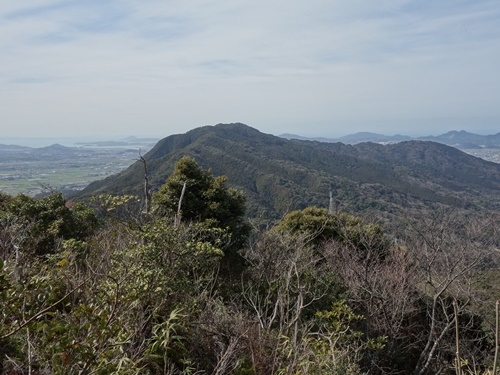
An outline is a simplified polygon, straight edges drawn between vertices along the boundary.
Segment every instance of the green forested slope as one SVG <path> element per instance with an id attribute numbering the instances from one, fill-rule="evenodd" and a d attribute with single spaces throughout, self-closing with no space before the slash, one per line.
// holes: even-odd
<path id="1" fill-rule="evenodd" d="M 192 156 L 203 168 L 211 168 L 215 175 L 226 175 L 231 186 L 241 189 L 247 197 L 249 217 L 278 218 L 288 211 L 303 208 L 309 205 L 329 206 L 329 191 L 333 192 L 336 206 L 349 211 L 362 211 L 377 210 L 389 215 L 410 210 L 425 210 L 432 206 L 441 205 L 464 208 L 469 210 L 500 209 L 500 165 L 484 161 L 447 146 L 431 142 L 413 141 L 384 146 L 371 143 L 364 143 L 352 146 L 339 143 L 325 143 L 285 139 L 262 133 L 244 124 L 221 124 L 194 129 L 185 134 L 173 135 L 163 139 L 145 156 L 152 188 L 156 189 L 164 183 L 176 161 L 185 155 Z M 142 194 L 144 178 L 144 165 L 138 161 L 122 173 L 91 184 L 77 196 L 85 197 L 102 192 L 117 194 Z"/>

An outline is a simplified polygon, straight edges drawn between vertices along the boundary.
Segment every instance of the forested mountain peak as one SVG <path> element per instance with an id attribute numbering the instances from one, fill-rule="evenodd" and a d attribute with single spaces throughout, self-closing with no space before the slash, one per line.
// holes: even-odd
<path id="1" fill-rule="evenodd" d="M 290 140 L 264 133 L 244 124 L 236 123 L 200 127 L 183 134 L 173 135 L 160 140 L 152 150 L 144 155 L 152 187 L 156 189 L 163 184 L 172 171 L 174 163 L 185 155 L 192 157 L 203 167 L 212 169 L 215 175 L 226 175 L 230 185 L 244 192 L 248 200 L 248 215 L 252 217 L 278 218 L 290 210 L 303 208 L 312 204 L 327 207 L 329 203 L 329 192 L 333 191 L 335 203 L 348 210 L 357 211 L 375 210 L 387 213 L 394 213 L 410 209 L 424 209 L 434 205 L 444 205 L 477 209 L 500 209 L 500 166 L 466 154 L 454 148 L 438 143 L 423 141 L 407 141 L 389 145 L 362 143 L 354 145 L 298 140 Z M 78 195 L 86 196 L 102 192 L 117 194 L 132 193 L 141 196 L 144 179 L 144 166 L 139 161 L 122 173 L 91 184 Z"/>

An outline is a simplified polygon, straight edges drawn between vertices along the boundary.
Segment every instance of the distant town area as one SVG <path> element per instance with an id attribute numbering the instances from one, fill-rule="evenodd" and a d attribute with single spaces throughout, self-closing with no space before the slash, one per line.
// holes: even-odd
<path id="1" fill-rule="evenodd" d="M 464 152 L 491 162 L 500 163 L 500 149 L 473 149 L 469 150 L 467 149 L 462 151 L 464 151 Z"/>

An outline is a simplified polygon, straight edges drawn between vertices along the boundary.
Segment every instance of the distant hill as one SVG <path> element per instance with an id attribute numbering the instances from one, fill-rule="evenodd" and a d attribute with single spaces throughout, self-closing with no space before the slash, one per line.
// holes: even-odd
<path id="1" fill-rule="evenodd" d="M 383 146 L 375 143 L 362 143 L 354 145 L 313 141 L 291 140 L 263 133 L 246 125 L 237 123 L 200 127 L 184 134 L 172 135 L 161 140 L 145 155 L 152 185 L 156 189 L 163 184 L 173 169 L 175 162 L 185 155 L 191 155 L 203 168 L 211 168 L 215 175 L 226 175 L 230 185 L 244 191 L 248 201 L 248 215 L 253 218 L 276 219 L 291 210 L 303 208 L 309 205 L 328 206 L 329 192 L 333 192 L 336 206 L 348 211 L 361 212 L 377 211 L 389 215 L 398 215 L 410 211 L 423 211 L 442 206 L 456 207 L 471 211 L 478 210 L 500 210 L 500 166 L 466 154 L 454 148 L 433 142 L 419 141 L 408 141 Z M 115 194 L 142 194 L 144 172 L 142 163 L 137 162 L 121 173 L 92 183 L 75 197 L 81 198 L 104 192 Z"/>
<path id="2" fill-rule="evenodd" d="M 79 149 L 72 147 L 68 147 L 58 144 L 52 144 L 54 145 L 44 147 L 31 149 L 31 153 L 34 155 L 47 156 L 55 157 L 59 157 L 67 155 L 75 155 L 79 153 Z"/>
<path id="3" fill-rule="evenodd" d="M 493 135 L 480 135 L 463 131 L 453 131 L 437 136 L 430 136 L 415 138 L 403 135 L 386 136 L 386 135 L 368 132 L 360 132 L 333 139 L 320 137 L 316 138 L 309 138 L 291 134 L 284 134 L 279 136 L 288 139 L 311 140 L 326 142 L 340 142 L 348 144 L 354 144 L 366 142 L 383 143 L 383 144 L 394 143 L 411 140 L 416 140 L 431 141 L 448 145 L 460 149 L 472 149 L 493 148 L 500 149 L 500 133 Z"/>
<path id="4" fill-rule="evenodd" d="M 437 136 L 421 137 L 420 140 L 425 140 L 437 142 L 445 144 L 462 149 L 485 148 L 500 148 L 500 133 L 493 135 L 480 135 L 472 133 L 467 132 L 462 130 L 463 131 L 451 131 L 447 133 Z"/>

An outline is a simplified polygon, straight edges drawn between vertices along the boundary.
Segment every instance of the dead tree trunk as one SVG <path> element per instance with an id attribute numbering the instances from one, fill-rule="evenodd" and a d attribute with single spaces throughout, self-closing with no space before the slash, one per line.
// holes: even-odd
<path id="1" fill-rule="evenodd" d="M 151 205 L 151 192 L 149 184 L 149 178 L 148 174 L 147 163 L 144 157 L 139 153 L 140 157 L 139 160 L 143 163 L 144 169 L 144 187 L 145 207 L 145 213 L 148 214 L 150 213 Z"/>

